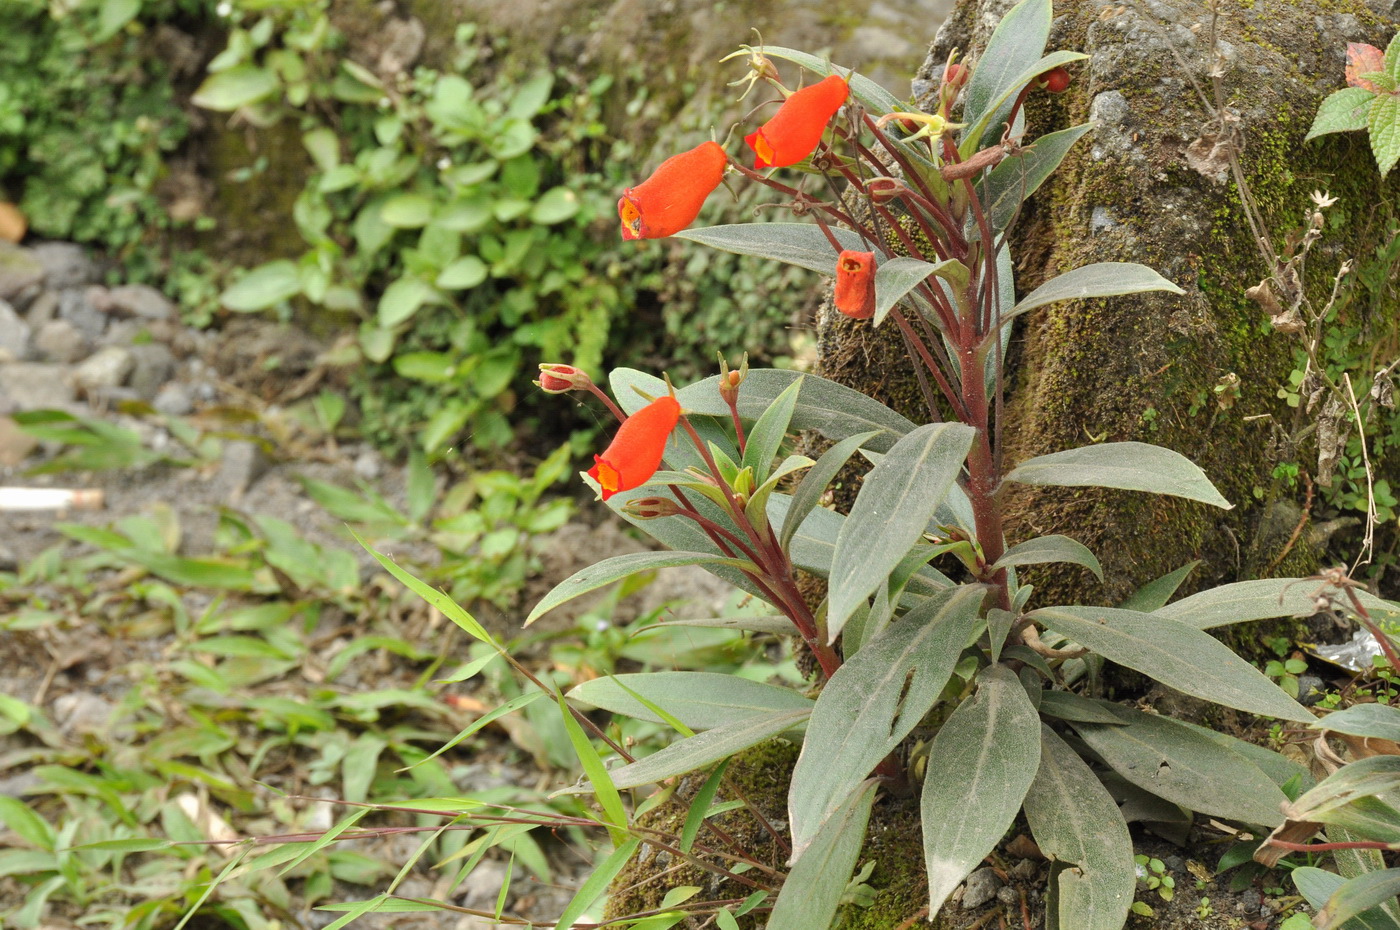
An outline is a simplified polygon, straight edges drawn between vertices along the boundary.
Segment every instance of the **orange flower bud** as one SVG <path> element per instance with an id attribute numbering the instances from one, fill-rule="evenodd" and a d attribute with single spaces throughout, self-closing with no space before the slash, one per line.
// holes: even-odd
<path id="1" fill-rule="evenodd" d="M 658 497 L 636 498 L 628 503 L 623 508 L 626 513 L 639 519 L 652 519 L 676 515 L 681 512 L 681 508 L 673 501 L 668 498 Z"/>
<path id="2" fill-rule="evenodd" d="M 595 455 L 595 466 L 586 473 L 600 484 L 602 499 L 606 501 L 614 494 L 641 486 L 650 480 L 659 467 L 669 435 L 679 420 L 680 406 L 674 397 L 663 395 L 623 421 L 613 440 L 602 455 Z"/>
<path id="3" fill-rule="evenodd" d="M 587 374 L 573 366 L 553 363 L 543 363 L 539 364 L 540 376 L 534 383 L 547 393 L 556 394 L 564 393 L 574 390 L 587 390 L 592 382 Z"/>
<path id="4" fill-rule="evenodd" d="M 874 253 L 845 250 L 839 254 L 836 269 L 835 306 L 841 313 L 858 320 L 868 320 L 875 314 L 875 268 Z"/>
<path id="5" fill-rule="evenodd" d="M 820 82 L 793 93 L 764 125 L 746 137 L 745 142 L 756 153 L 756 168 L 783 167 L 802 161 L 815 150 L 830 119 L 845 102 L 849 93 L 847 82 L 838 75 L 831 75 Z"/>
<path id="6" fill-rule="evenodd" d="M 954 63 L 945 67 L 942 83 L 944 87 L 955 91 L 965 85 L 971 76 L 969 70 L 964 64 Z"/>
<path id="7" fill-rule="evenodd" d="M 1068 71 L 1062 67 L 1056 67 L 1044 73 L 1037 82 L 1037 86 L 1053 94 L 1063 93 L 1069 86 L 1071 79 Z"/>
<path id="8" fill-rule="evenodd" d="M 623 240 L 663 238 L 679 232 L 695 220 L 706 199 L 721 183 L 728 160 L 723 148 L 716 142 L 708 141 L 691 150 L 671 157 L 662 162 L 648 179 L 635 187 L 626 189 L 618 203 Z"/>

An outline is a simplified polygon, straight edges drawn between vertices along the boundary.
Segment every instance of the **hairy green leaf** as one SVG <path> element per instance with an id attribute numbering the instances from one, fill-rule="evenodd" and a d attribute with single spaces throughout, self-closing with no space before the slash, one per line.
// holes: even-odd
<path id="1" fill-rule="evenodd" d="M 1000 840 L 1020 809 L 1041 760 L 1041 743 L 1039 719 L 1015 673 L 995 665 L 978 675 L 978 693 L 958 707 L 944 724 L 931 746 L 922 794 L 921 811 L 925 860 L 929 879 L 930 919 L 936 916 L 949 895 Z"/>
<path id="2" fill-rule="evenodd" d="M 878 435 L 879 431 L 867 431 L 846 438 L 835 444 L 822 455 L 804 477 L 792 495 L 779 532 L 779 546 L 786 551 L 790 541 L 807 515 L 818 505 L 827 487 L 850 458 L 864 443 Z"/>
<path id="3" fill-rule="evenodd" d="M 753 468 L 755 485 L 761 485 L 767 480 L 773 461 L 788 431 L 803 382 L 803 378 L 798 378 L 778 395 L 749 431 L 745 448 L 740 466 Z"/>
<path id="4" fill-rule="evenodd" d="M 1004 479 L 1026 484 L 1077 487 L 1103 487 L 1170 495 L 1203 502 L 1225 509 L 1232 509 L 1199 467 L 1180 454 L 1156 445 L 1137 442 L 1115 442 L 1082 447 L 1035 457 L 1019 464 Z"/>
<path id="5" fill-rule="evenodd" d="M 1090 569 L 1099 580 L 1103 580 L 1102 567 L 1093 552 L 1077 541 L 1063 535 L 1049 535 L 1032 539 L 1009 548 L 993 567 L 994 570 L 1013 566 L 1057 562 L 1077 564 Z"/>
<path id="6" fill-rule="evenodd" d="M 689 240 L 733 253 L 756 256 L 791 264 L 830 276 L 835 274 L 838 253 L 819 226 L 806 223 L 743 223 L 683 230 L 675 234 L 673 238 Z M 853 231 L 833 227 L 831 231 L 843 249 L 865 251 L 866 247 L 863 239 Z"/>
<path id="7" fill-rule="evenodd" d="M 1212 588 L 1159 608 L 1153 615 L 1173 619 L 1198 629 L 1208 629 L 1223 625 L 1253 620 L 1287 616 L 1310 616 L 1317 612 L 1317 597 L 1324 594 L 1345 613 L 1350 613 L 1350 602 L 1346 596 L 1321 585 L 1316 579 L 1296 578 L 1280 578 L 1245 581 Z M 1380 599 L 1359 589 L 1357 593 L 1363 606 L 1378 620 L 1382 615 L 1400 616 L 1400 606 Z"/>
<path id="8" fill-rule="evenodd" d="M 950 277 L 966 281 L 967 269 L 962 263 L 954 259 L 948 259 L 935 264 L 904 256 L 900 256 L 886 260 L 877 266 L 875 278 L 875 312 L 871 323 L 877 327 L 895 306 L 911 291 L 930 276 Z"/>
<path id="9" fill-rule="evenodd" d="M 1366 129 L 1370 106 L 1375 96 L 1374 92 L 1362 87 L 1348 87 L 1330 94 L 1320 105 L 1311 128 L 1303 141 L 1307 141 L 1325 134 Z"/>
<path id="10" fill-rule="evenodd" d="M 793 866 L 782 887 L 766 926 L 766 930 L 810 930 L 830 926 L 861 851 L 877 786 L 873 780 L 848 798 L 847 802 L 832 816 Z"/>
<path id="11" fill-rule="evenodd" d="M 744 719 L 812 709 L 814 702 L 790 689 L 748 680 L 727 674 L 698 672 L 655 672 L 623 674 L 581 683 L 567 694 L 570 699 L 624 715 L 659 723 L 665 722 L 630 694 L 629 690 L 662 707 L 692 729 L 706 730 Z"/>
<path id="12" fill-rule="evenodd" d="M 1367 121 L 1372 151 L 1382 179 L 1386 177 L 1388 173 L 1400 159 L 1400 95 L 1387 93 L 1377 95 L 1368 110 Z"/>
<path id="13" fill-rule="evenodd" d="M 1062 301 L 1160 291 L 1182 294 L 1182 289 L 1145 265 L 1121 262 L 1100 262 L 1081 266 L 1047 281 L 1020 301 L 1003 317 L 1003 321 L 1018 316 L 1038 307 Z"/>
<path id="14" fill-rule="evenodd" d="M 656 752 L 637 761 L 612 770 L 612 778 L 618 788 L 636 787 L 695 770 L 749 748 L 803 723 L 812 711 L 805 709 L 742 718 L 704 731 L 694 736 L 679 740 Z"/>
<path id="15" fill-rule="evenodd" d="M 1088 123 L 1039 136 L 1032 144 L 1021 149 L 1014 155 L 1003 160 L 981 181 L 984 212 L 994 232 L 1003 231 L 1017 214 L 1021 206 L 1058 167 L 1072 147 L 1095 124 Z"/>
<path id="16" fill-rule="evenodd" d="M 1016 88 L 1019 75 L 1040 59 L 1049 36 L 1052 14 L 1051 0 L 1022 0 L 1004 15 L 988 41 L 964 93 L 963 119 L 981 138 L 982 130 L 976 125 L 991 119 L 999 100 Z"/>
<path id="17" fill-rule="evenodd" d="M 1192 570 L 1200 564 L 1200 560 L 1193 560 L 1185 565 L 1144 585 L 1118 605 L 1120 608 L 1148 612 L 1157 611 L 1166 604 Z"/>
<path id="18" fill-rule="evenodd" d="M 566 602 L 605 585 L 639 572 L 657 568 L 709 563 L 723 563 L 735 568 L 741 568 L 752 564 L 745 560 L 727 559 L 712 553 L 700 552 L 648 551 L 615 556 L 581 570 L 558 584 L 539 602 L 526 618 L 524 625 L 528 626 L 545 613 Z"/>

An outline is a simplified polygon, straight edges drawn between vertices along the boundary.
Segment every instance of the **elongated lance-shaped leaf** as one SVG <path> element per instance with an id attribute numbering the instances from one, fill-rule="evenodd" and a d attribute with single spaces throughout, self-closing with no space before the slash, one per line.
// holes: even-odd
<path id="1" fill-rule="evenodd" d="M 879 326 L 891 310 L 924 280 L 934 275 L 967 281 L 968 274 L 966 266 L 954 259 L 948 259 L 934 264 L 909 257 L 902 256 L 889 259 L 877 266 L 875 278 L 875 311 L 871 325 Z M 934 315 L 931 319 L 936 325 L 939 319 Z"/>
<path id="2" fill-rule="evenodd" d="M 1386 868 L 1385 858 L 1378 849 L 1338 849 L 1332 855 L 1341 876 L 1347 879 L 1353 879 L 1369 873 L 1381 871 Z M 1394 898 L 1375 909 L 1365 913 L 1372 915 L 1372 919 L 1381 921 L 1386 930 L 1393 930 L 1400 925 L 1400 898 Z M 1367 838 L 1330 824 L 1326 830 L 1327 841 L 1337 843 L 1359 843 Z M 1364 915 L 1358 915 L 1352 920 L 1359 920 Z"/>
<path id="3" fill-rule="evenodd" d="M 758 256 L 798 266 L 830 276 L 835 276 L 838 252 L 818 226 L 806 223 L 743 223 L 690 229 L 675 233 L 674 238 L 685 239 L 733 253 Z M 831 231 L 844 250 L 867 251 L 865 241 L 854 232 L 832 226 Z"/>
<path id="4" fill-rule="evenodd" d="M 1042 715 L 1062 720 L 1095 723 L 1115 726 L 1126 725 L 1132 721 L 1127 715 L 1118 712 L 1115 705 L 1109 705 L 1069 692 L 1063 691 L 1045 690 L 1041 696 L 1040 711 Z"/>
<path id="5" fill-rule="evenodd" d="M 886 451 L 898 438 L 915 429 L 915 424 L 886 406 L 858 391 L 819 376 L 781 369 L 752 369 L 739 388 L 737 404 L 740 416 L 748 420 L 756 420 L 770 407 L 779 395 L 795 381 L 801 379 L 803 385 L 790 425 L 791 430 L 816 430 L 828 439 L 839 440 L 870 430 L 882 430 L 890 435 L 872 437 L 868 447 L 876 451 Z M 685 410 L 718 417 L 729 418 L 729 409 L 718 393 L 718 375 L 680 389 L 676 395 Z"/>
<path id="6" fill-rule="evenodd" d="M 1010 113 L 1016 97 L 1026 85 L 1052 69 L 1089 57 L 1082 53 L 1060 50 L 1046 55 L 1011 78 L 1006 89 L 992 103 L 993 109 L 976 122 L 970 122 L 959 144 L 959 155 L 964 158 L 971 156 L 977 149 L 997 145 L 1007 132 Z M 1009 127 L 1013 135 L 1019 135 L 1024 129 L 1024 113 L 1017 113 L 1013 124 Z M 987 60 L 985 53 L 978 65 L 979 70 Z M 980 137 L 980 145 L 975 141 Z"/>
<path id="7" fill-rule="evenodd" d="M 1336 930 L 1353 917 L 1380 907 L 1400 894 L 1400 868 L 1393 868 L 1366 874 L 1347 881 L 1334 891 L 1324 907 L 1315 917 L 1314 923 L 1321 930 Z"/>
<path id="8" fill-rule="evenodd" d="M 557 700 L 565 729 L 577 757 L 594 790 L 594 794 L 603 810 L 604 820 L 615 845 L 621 845 L 626 842 L 627 814 L 617 790 L 601 758 L 567 705 L 563 696 L 559 694 Z"/>
<path id="9" fill-rule="evenodd" d="M 1026 484 L 1080 487 L 1102 487 L 1170 495 L 1203 502 L 1224 509 L 1233 509 L 1198 466 L 1181 454 L 1159 446 L 1137 442 L 1117 442 L 1098 444 L 1035 457 L 1019 464 L 1004 479 Z"/>
<path id="10" fill-rule="evenodd" d="M 1311 722 L 1315 716 L 1286 695 L 1277 685 L 1214 638 L 1190 627 L 1165 625 L 1156 615 L 1114 608 L 1069 606 L 1038 609 L 1027 614 L 1029 618 L 1106 658 L 1140 672 L 1178 690 L 1209 701 L 1258 714 L 1288 720 Z"/>
<path id="11" fill-rule="evenodd" d="M 1032 143 L 997 165 L 983 181 L 981 197 L 989 224 L 995 233 L 1003 231 L 1016 215 L 1021 206 L 1058 167 L 1072 147 L 1095 124 L 1088 123 L 1040 136 Z M 980 230 L 974 227 L 974 231 L 980 236 Z"/>
<path id="12" fill-rule="evenodd" d="M 766 481 L 774 459 L 787 433 L 803 382 L 801 377 L 786 388 L 763 413 L 748 433 L 746 446 L 740 465 L 754 468 L 754 484 L 761 485 Z"/>
<path id="13" fill-rule="evenodd" d="M 1047 908 L 1048 925 L 1063 930 L 1121 930 L 1131 905 L 1136 882 L 1132 845 L 1126 824 L 1115 801 L 1080 757 L 1047 726 L 1042 725 L 1040 764 L 1024 805 L 1032 834 L 1043 853 L 1053 861 Z"/>
<path id="14" fill-rule="evenodd" d="M 1330 713 L 1325 717 L 1311 724 L 1312 728 L 1368 738 L 1378 738 L 1400 742 L 1400 708 L 1377 703 L 1355 704 L 1343 710 Z"/>
<path id="15" fill-rule="evenodd" d="M 866 431 L 846 438 L 835 444 L 822 455 L 804 477 L 792 495 L 779 535 L 780 547 L 786 550 L 791 539 L 806 516 L 819 504 L 827 486 L 859 447 L 868 440 L 877 435 L 879 431 Z"/>
<path id="16" fill-rule="evenodd" d="M 816 703 L 799 759 L 794 769 L 788 800 L 794 855 L 800 856 L 825 821 L 920 721 L 938 699 L 964 649 L 982 625 L 977 612 L 985 592 L 980 586 L 962 585 L 925 600 L 856 653 L 829 679 Z"/>
<path id="17" fill-rule="evenodd" d="M 999 99 L 1015 88 L 1018 75 L 1041 58 L 1049 35 L 1052 17 L 1051 0 L 1023 0 L 1005 14 L 990 38 L 972 73 L 964 96 L 963 121 L 971 126 L 990 118 Z M 979 139 L 982 132 L 979 128 L 976 132 Z M 964 145 L 971 136 L 964 136 Z"/>
<path id="18" fill-rule="evenodd" d="M 706 730 L 739 720 L 812 709 L 814 702 L 790 689 L 748 680 L 727 674 L 696 672 L 656 672 L 625 674 L 583 682 L 566 695 L 572 700 L 628 716 L 659 723 L 664 722 L 628 692 L 632 691 L 666 710 L 693 730 Z"/>
<path id="19" fill-rule="evenodd" d="M 565 908 L 555 926 L 555 930 L 570 930 L 578 919 L 607 889 L 612 880 L 622 869 L 636 852 L 642 840 L 636 838 L 632 838 L 618 846 L 596 867 Z"/>
<path id="20" fill-rule="evenodd" d="M 830 818 L 804 853 L 794 864 L 784 883 L 766 926 L 766 930 L 814 930 L 831 926 L 842 895 L 850 879 L 862 848 L 876 791 L 875 781 L 871 780 L 850 796 L 845 804 Z"/>
<path id="21" fill-rule="evenodd" d="M 1315 579 L 1301 578 L 1255 579 L 1205 590 L 1153 611 L 1156 616 L 1171 618 L 1198 629 L 1207 629 L 1238 622 L 1287 616 L 1309 616 L 1317 612 L 1316 602 L 1319 594 L 1330 595 L 1333 603 L 1345 614 L 1352 613 L 1350 601 L 1344 594 L 1322 586 Z M 1400 616 L 1400 605 L 1380 599 L 1364 591 L 1356 591 L 1361 602 L 1377 621 L 1383 616 Z"/>
<path id="22" fill-rule="evenodd" d="M 464 609 L 445 593 L 437 591 L 370 547 L 361 537 L 352 530 L 351 535 L 384 569 L 430 605 L 435 607 L 462 629 L 478 641 L 500 649 L 488 632 Z"/>
<path id="23" fill-rule="evenodd" d="M 746 749 L 803 723 L 811 713 L 811 709 L 805 709 L 745 718 L 704 731 L 694 736 L 679 740 L 645 758 L 615 769 L 610 773 L 617 788 L 632 788 L 696 770 Z"/>
<path id="24" fill-rule="evenodd" d="M 1315 910 L 1322 911 L 1330 898 L 1349 881 L 1341 875 L 1318 868 L 1303 866 L 1290 871 L 1290 876 L 1300 892 Z M 1352 916 L 1346 930 L 1395 930 L 1398 923 L 1378 907 Z"/>
<path id="25" fill-rule="evenodd" d="M 1363 799 L 1363 807 L 1382 808 L 1400 803 L 1400 757 L 1380 755 L 1358 760 L 1343 767 L 1287 805 L 1285 813 L 1289 820 L 1340 823 L 1345 827 L 1351 826 L 1347 821 L 1357 819 L 1349 815 L 1338 817 L 1333 814 Z"/>
<path id="26" fill-rule="evenodd" d="M 1182 289 L 1146 266 L 1137 263 L 1103 262 L 1081 266 L 1054 278 L 1037 288 L 1015 305 L 1007 316 L 1013 318 L 1041 306 L 1061 301 L 1159 291 L 1182 294 Z"/>
<path id="27" fill-rule="evenodd" d="M 1283 822 L 1282 806 L 1287 799 L 1273 781 L 1248 759 L 1165 716 L 1132 712 L 1123 714 L 1126 724 L 1109 725 L 1071 721 L 1083 740 L 1126 780 L 1160 797 L 1193 810 L 1223 818 L 1272 827 Z"/>
<path id="28" fill-rule="evenodd" d="M 944 724 L 931 746 L 921 799 L 924 853 L 929 880 L 930 920 L 935 917 L 948 896 L 994 847 L 1014 821 L 1039 766 L 1042 749 L 1039 718 L 1017 676 L 1005 667 L 993 666 L 979 673 L 977 694 L 959 706 Z"/>
<path id="29" fill-rule="evenodd" d="M 1060 562 L 1076 564 L 1089 568 L 1099 580 L 1103 580 L 1102 567 L 1092 551 L 1077 541 L 1062 535 L 1049 535 L 1026 541 L 1008 549 L 993 567 L 994 569 L 1020 565 Z"/>
<path id="30" fill-rule="evenodd" d="M 696 552 L 638 552 L 610 558 L 581 570 L 560 583 L 540 601 L 525 620 L 526 627 L 550 610 L 576 597 L 633 574 L 650 569 L 716 562 L 735 568 L 754 567 L 747 560 L 727 559 L 712 553 Z"/>
<path id="31" fill-rule="evenodd" d="M 1200 564 L 1200 560 L 1193 561 L 1144 585 L 1117 606 L 1121 608 L 1146 612 L 1154 612 L 1163 607 L 1175 593 L 1187 576 Z"/>
<path id="32" fill-rule="evenodd" d="M 852 612 L 883 582 L 922 534 L 937 506 L 959 474 L 976 432 L 959 422 L 923 425 L 899 440 L 867 476 L 838 535 L 829 579 L 828 634 L 833 642 Z"/>

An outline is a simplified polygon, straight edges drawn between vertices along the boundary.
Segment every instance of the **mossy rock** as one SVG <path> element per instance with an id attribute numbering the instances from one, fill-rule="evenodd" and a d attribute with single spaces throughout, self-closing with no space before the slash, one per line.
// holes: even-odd
<path id="1" fill-rule="evenodd" d="M 1205 10 L 1183 0 L 1110 7 L 1079 0 L 1058 3 L 1049 47 L 1084 51 L 1067 94 L 1032 96 L 1027 120 L 1032 136 L 1092 120 L 1098 124 L 1024 210 L 1013 243 L 1020 292 L 1074 267 L 1098 261 L 1136 261 L 1154 268 L 1187 290 L 1184 296 L 1153 294 L 1059 304 L 1030 313 L 1013 340 L 1006 419 L 1007 463 L 1099 441 L 1147 441 L 1175 449 L 1198 463 L 1235 507 L 1228 512 L 1181 500 L 1127 492 L 1008 486 L 1004 496 L 1009 542 L 1060 532 L 1087 544 L 1102 560 L 1109 580 L 1103 586 L 1079 568 L 1026 572 L 1040 603 L 1118 602 L 1142 584 L 1198 558 L 1204 561 L 1184 590 L 1262 574 L 1305 574 L 1317 565 L 1320 551 L 1307 534 L 1279 561 L 1293 527 L 1260 520 L 1270 507 L 1302 504 L 1303 490 L 1277 492 L 1272 469 L 1300 454 L 1284 448 L 1280 438 L 1294 428 L 1294 412 L 1276 395 L 1294 365 L 1294 340 L 1271 330 L 1268 318 L 1244 293 L 1267 275 L 1226 162 L 1213 146 L 1220 131 L 1193 90 L 1192 79 L 1209 93 L 1210 23 Z M 1371 259 L 1396 223 L 1394 178 L 1382 184 L 1362 133 L 1302 142 L 1320 100 L 1343 83 L 1344 51 L 1349 40 L 1385 45 L 1394 24 L 1360 0 L 1258 1 L 1224 10 L 1218 22 L 1228 129 L 1237 133 L 1241 164 L 1275 247 L 1307 221 L 1314 188 L 1341 198 L 1328 212 L 1340 218 L 1309 262 L 1306 287 L 1321 307 L 1342 258 Z M 918 395 L 912 376 L 899 383 L 890 374 L 904 354 L 893 334 L 860 332 L 833 322 L 825 333 L 823 373 L 901 404 Z M 963 2 L 939 34 L 914 88 L 926 94 L 953 48 L 981 49 L 1009 1 Z M 1222 378 L 1239 384 L 1233 405 L 1216 402 Z M 1400 311 L 1384 303 L 1366 309 L 1394 327 Z M 1400 461 L 1380 464 L 1393 483 Z"/>

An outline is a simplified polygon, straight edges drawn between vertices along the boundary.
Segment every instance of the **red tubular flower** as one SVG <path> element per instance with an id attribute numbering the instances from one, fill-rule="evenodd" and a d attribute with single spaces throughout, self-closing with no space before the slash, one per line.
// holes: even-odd
<path id="1" fill-rule="evenodd" d="M 830 119 L 845 102 L 849 93 L 847 82 L 838 75 L 831 75 L 820 82 L 793 93 L 764 125 L 746 137 L 745 141 L 756 154 L 756 168 L 783 167 L 802 161 L 814 152 Z"/>
<path id="2" fill-rule="evenodd" d="M 840 312 L 854 319 L 868 320 L 875 314 L 875 268 L 874 253 L 845 250 L 839 254 L 836 269 L 835 306 Z"/>
<path id="3" fill-rule="evenodd" d="M 662 396 L 627 418 L 620 427 L 612 442 L 602 455 L 595 455 L 595 466 L 586 473 L 600 484 L 602 499 L 607 501 L 612 495 L 644 485 L 659 468 L 668 437 L 677 424 L 680 414 L 680 406 L 673 396 Z"/>
<path id="4" fill-rule="evenodd" d="M 721 183 L 727 163 L 727 156 L 719 143 L 708 141 L 691 150 L 671 157 L 662 162 L 648 179 L 635 187 L 626 189 L 618 203 L 623 240 L 663 238 L 679 232 L 695 220 L 706 199 Z"/>

